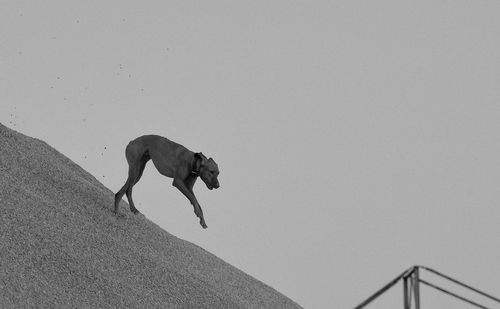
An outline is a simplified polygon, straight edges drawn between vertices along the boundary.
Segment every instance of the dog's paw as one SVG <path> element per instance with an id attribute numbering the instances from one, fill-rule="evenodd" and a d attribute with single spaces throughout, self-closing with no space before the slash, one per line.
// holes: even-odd
<path id="1" fill-rule="evenodd" d="M 118 211 L 113 211 L 114 215 L 118 218 L 125 218 L 126 216 L 125 214 Z"/>

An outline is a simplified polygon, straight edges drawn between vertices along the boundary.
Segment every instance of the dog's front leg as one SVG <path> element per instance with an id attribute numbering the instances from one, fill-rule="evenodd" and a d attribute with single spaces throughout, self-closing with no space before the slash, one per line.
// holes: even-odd
<path id="1" fill-rule="evenodd" d="M 189 189 L 184 182 L 184 181 L 178 178 L 174 178 L 173 185 L 174 186 L 180 190 L 189 200 L 193 206 L 194 207 L 194 211 L 197 217 L 200 218 L 200 224 L 203 228 L 207 228 L 207 226 L 205 222 L 202 210 L 194 194 Z"/>

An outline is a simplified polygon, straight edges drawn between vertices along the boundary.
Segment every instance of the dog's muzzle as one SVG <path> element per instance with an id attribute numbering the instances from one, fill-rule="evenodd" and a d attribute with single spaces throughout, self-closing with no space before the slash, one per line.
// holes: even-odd
<path id="1" fill-rule="evenodd" d="M 208 187 L 210 190 L 217 189 L 221 186 L 219 184 L 217 181 L 217 183 L 213 185 L 209 185 Z"/>

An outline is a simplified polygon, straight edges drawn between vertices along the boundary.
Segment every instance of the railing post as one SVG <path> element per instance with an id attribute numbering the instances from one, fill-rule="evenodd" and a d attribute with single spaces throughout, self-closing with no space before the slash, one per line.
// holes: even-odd
<path id="1" fill-rule="evenodd" d="M 412 309 L 412 303 L 416 304 L 415 305 L 415 309 L 420 309 L 420 301 L 419 278 L 419 267 L 417 266 L 412 267 L 403 277 L 403 288 L 404 296 L 403 294 L 404 302 L 404 309 Z"/>
<path id="2" fill-rule="evenodd" d="M 403 280 L 404 296 L 403 294 L 404 300 L 404 309 L 411 309 L 410 305 L 411 303 L 411 299 L 409 298 L 408 281 L 408 277 L 404 277 Z"/>
<path id="3" fill-rule="evenodd" d="M 415 303 L 415 309 L 420 309 L 420 301 L 419 276 L 419 269 L 416 265 L 413 274 L 413 283 Z"/>

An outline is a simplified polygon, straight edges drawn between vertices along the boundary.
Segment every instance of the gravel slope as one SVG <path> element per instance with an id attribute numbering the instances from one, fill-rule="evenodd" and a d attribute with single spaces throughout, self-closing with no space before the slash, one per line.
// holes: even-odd
<path id="1" fill-rule="evenodd" d="M 278 292 L 197 246 L 171 235 L 141 215 L 135 216 L 125 209 L 126 204 L 122 202 L 124 216 L 118 217 L 112 214 L 113 193 L 80 167 L 44 142 L 21 134 L 0 124 L 0 308 L 32 307 L 43 308 L 223 308 L 301 308 L 297 304 Z"/>

